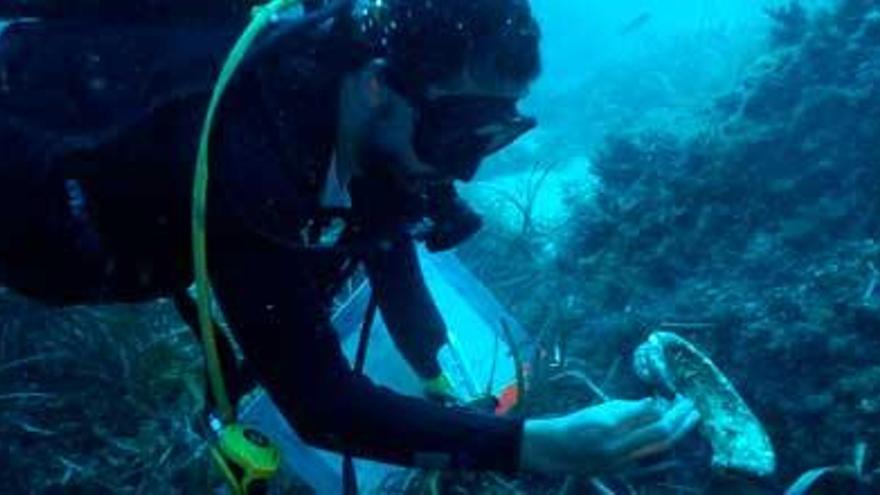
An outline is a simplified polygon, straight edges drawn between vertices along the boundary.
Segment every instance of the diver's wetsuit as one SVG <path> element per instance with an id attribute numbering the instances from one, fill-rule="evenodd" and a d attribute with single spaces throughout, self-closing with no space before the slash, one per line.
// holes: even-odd
<path id="1" fill-rule="evenodd" d="M 425 286 L 406 224 L 421 216 L 384 181 L 361 182 L 352 191 L 353 209 L 337 212 L 348 225 L 339 244 L 353 249 L 325 249 L 320 241 L 323 212 L 319 199 L 334 148 L 340 75 L 351 62 L 321 49 L 298 50 L 302 56 L 291 56 L 292 48 L 277 51 L 239 74 L 223 102 L 214 138 L 208 231 L 208 256 L 215 293 L 252 369 L 300 434 L 317 445 L 398 464 L 461 468 L 515 470 L 523 422 L 444 407 L 393 393 L 352 372 L 328 318 L 331 298 L 354 262 L 364 262 L 387 325 L 403 354 L 422 376 L 438 372 L 435 353 L 445 340 L 445 328 Z M 25 293 L 60 303 L 139 300 L 176 293 L 191 283 L 189 207 L 196 142 L 210 86 L 181 91 L 139 113 L 122 127 L 104 126 L 102 133 L 63 133 L 89 107 L 56 109 L 75 117 L 54 125 L 55 133 L 39 131 L 9 112 L 0 122 L 0 143 L 7 152 L 0 160 L 0 278 Z M 0 86 L 0 109 L 22 105 L 16 89 L 33 88 L 34 79 L 16 74 Z M 20 63 L 33 68 L 34 53 L 10 51 L 0 55 L 0 74 Z M 20 44 L 47 42 L 38 27 L 7 33 Z M 49 60 L 59 47 L 48 46 Z M 76 87 L 74 74 L 66 84 Z"/>

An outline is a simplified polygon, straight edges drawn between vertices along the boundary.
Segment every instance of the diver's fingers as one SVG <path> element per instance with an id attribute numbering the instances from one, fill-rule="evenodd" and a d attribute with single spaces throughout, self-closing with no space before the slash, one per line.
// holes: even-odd
<path id="1" fill-rule="evenodd" d="M 662 419 L 669 407 L 667 402 L 661 399 L 651 398 L 639 402 L 638 411 L 633 410 L 630 416 L 622 418 L 618 426 L 619 431 L 624 432 L 630 431 L 653 423 Z"/>
<path id="2" fill-rule="evenodd" d="M 665 439 L 658 441 L 653 444 L 647 445 L 640 449 L 630 453 L 628 457 L 635 460 L 650 456 L 668 450 L 694 429 L 699 422 L 700 418 L 699 413 L 693 412 L 686 419 L 674 432 Z"/>
<path id="3" fill-rule="evenodd" d="M 617 446 L 618 451 L 622 457 L 628 461 L 632 461 L 667 450 L 695 427 L 700 418 L 699 413 L 695 410 L 692 402 L 688 400 L 677 400 L 673 407 L 658 421 L 638 429 L 625 436 Z"/>
<path id="4" fill-rule="evenodd" d="M 611 421 L 611 425 L 614 430 L 619 431 L 623 434 L 627 431 L 631 431 L 644 425 L 648 425 L 660 420 L 663 416 L 664 408 L 656 399 L 644 399 L 637 401 L 628 401 L 620 400 L 608 402 L 601 405 L 597 406 L 594 412 L 605 416 Z"/>

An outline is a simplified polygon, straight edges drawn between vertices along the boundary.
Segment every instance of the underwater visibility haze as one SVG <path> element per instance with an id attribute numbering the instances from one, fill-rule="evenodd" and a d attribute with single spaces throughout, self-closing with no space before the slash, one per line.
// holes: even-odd
<path id="1" fill-rule="evenodd" d="M 416 494 L 746 494 L 880 494 L 880 0 L 450 0 L 254 1 L 143 2 L 137 7 L 91 1 L 9 0 L 0 9 L 0 437 L 0 494 L 341 493 Z M 531 443 L 532 425 L 548 425 L 566 441 Z M 617 437 L 642 444 L 617 459 Z M 584 465 L 550 462 L 558 451 Z M 575 441 L 608 442 L 595 453 Z"/>

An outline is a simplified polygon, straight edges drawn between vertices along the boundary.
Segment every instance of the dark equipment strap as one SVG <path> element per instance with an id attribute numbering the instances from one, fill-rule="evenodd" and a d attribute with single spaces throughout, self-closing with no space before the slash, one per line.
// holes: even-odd
<path id="1" fill-rule="evenodd" d="M 363 374 L 366 358 L 366 354 L 371 334 L 371 331 L 378 307 L 378 303 L 375 292 L 371 292 L 361 329 L 358 346 L 356 353 L 354 368 L 354 372 L 359 375 Z M 354 467 L 352 455 L 346 451 L 344 456 L 342 469 L 343 475 L 343 495 L 358 495 L 358 486 L 356 472 Z"/>

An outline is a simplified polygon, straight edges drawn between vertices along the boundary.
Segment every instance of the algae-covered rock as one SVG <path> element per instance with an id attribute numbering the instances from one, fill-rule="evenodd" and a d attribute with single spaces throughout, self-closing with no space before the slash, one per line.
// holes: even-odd
<path id="1" fill-rule="evenodd" d="M 634 361 L 636 372 L 645 382 L 663 387 L 668 391 L 690 398 L 702 416 L 701 432 L 710 442 L 713 448 L 712 467 L 718 471 L 737 472 L 754 476 L 766 476 L 775 472 L 775 454 L 765 429 L 730 382 L 711 360 L 694 347 L 690 342 L 673 333 L 656 331 L 647 341 L 637 348 Z"/>

